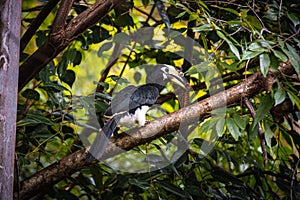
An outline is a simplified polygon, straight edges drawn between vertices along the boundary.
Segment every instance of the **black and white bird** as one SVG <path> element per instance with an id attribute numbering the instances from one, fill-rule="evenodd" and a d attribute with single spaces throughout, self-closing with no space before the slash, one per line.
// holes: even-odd
<path id="1" fill-rule="evenodd" d="M 146 78 L 146 84 L 140 86 L 136 86 L 132 85 L 126 87 L 116 94 L 116 96 L 112 99 L 111 104 L 104 114 L 110 118 L 107 123 L 103 126 L 101 130 L 97 135 L 95 140 L 91 146 L 89 153 L 95 159 L 100 159 L 105 150 L 110 138 L 118 125 L 123 126 L 131 126 L 136 123 L 140 126 L 144 126 L 146 121 L 146 113 L 150 108 L 157 100 L 159 96 L 161 91 L 164 89 L 167 82 L 170 81 L 183 88 L 186 86 L 185 81 L 182 74 L 178 71 L 173 66 L 164 64 L 158 64 L 151 69 Z"/>

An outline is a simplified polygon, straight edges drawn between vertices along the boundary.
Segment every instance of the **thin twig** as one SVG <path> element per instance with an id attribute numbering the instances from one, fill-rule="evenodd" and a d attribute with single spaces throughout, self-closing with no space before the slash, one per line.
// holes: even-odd
<path id="1" fill-rule="evenodd" d="M 263 154 L 264 163 L 265 167 L 268 161 L 266 147 L 266 143 L 263 130 L 262 129 L 261 123 L 259 121 L 258 124 L 258 134 L 260 141 L 261 146 Z M 255 118 L 256 114 L 256 113 L 253 107 L 249 101 L 248 98 L 244 98 L 244 103 L 248 109 L 253 119 Z"/>

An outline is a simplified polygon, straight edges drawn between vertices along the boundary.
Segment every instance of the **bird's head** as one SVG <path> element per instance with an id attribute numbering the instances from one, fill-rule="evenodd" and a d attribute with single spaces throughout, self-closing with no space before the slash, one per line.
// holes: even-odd
<path id="1" fill-rule="evenodd" d="M 174 67 L 170 65 L 164 64 L 159 64 L 154 67 L 153 67 L 152 71 L 148 74 L 146 82 L 149 83 L 154 83 L 158 84 L 162 86 L 165 86 L 165 83 L 169 81 L 185 89 L 186 89 L 186 82 L 187 82 L 184 78 L 183 73 L 178 70 Z"/>
<path id="2" fill-rule="evenodd" d="M 162 71 L 163 79 L 164 81 L 168 81 L 172 82 L 181 87 L 185 89 L 186 87 L 186 79 L 185 81 L 183 73 L 178 70 L 174 67 L 173 66 L 164 64 L 160 69 Z"/>

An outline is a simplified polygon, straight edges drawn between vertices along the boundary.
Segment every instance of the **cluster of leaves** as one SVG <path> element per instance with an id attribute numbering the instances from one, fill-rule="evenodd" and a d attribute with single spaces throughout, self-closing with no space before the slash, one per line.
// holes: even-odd
<path id="1" fill-rule="evenodd" d="M 256 72 L 261 72 L 265 77 L 269 70 L 277 70 L 281 62 L 291 62 L 298 76 L 300 72 L 299 52 L 300 42 L 298 38 L 300 20 L 297 13 L 300 8 L 294 1 L 250 2 L 246 1 L 211 3 L 203 1 L 189 1 L 182 3 L 175 1 L 141 1 L 129 1 L 117 7 L 103 19 L 80 36 L 58 57 L 47 65 L 20 94 L 18 110 L 17 144 L 18 164 L 20 168 L 19 178 L 23 179 L 42 169 L 46 166 L 83 147 L 78 137 L 75 121 L 71 112 L 76 112 L 72 89 L 82 65 L 82 60 L 96 45 L 98 49 L 98 56 L 103 57 L 113 46 L 112 42 L 102 42 L 123 30 L 130 30 L 135 28 L 164 26 L 185 34 L 191 29 L 195 34 L 194 39 L 208 52 L 214 55 L 214 64 L 223 78 L 225 88 L 229 88 Z M 211 124 L 217 124 L 216 131 L 220 138 L 213 152 L 202 160 L 194 150 L 200 150 L 203 139 L 196 137 L 192 140 L 192 148 L 183 154 L 177 162 L 157 171 L 140 174 L 132 174 L 117 172 L 104 165 L 99 164 L 79 172 L 55 185 L 47 193 L 48 198 L 69 199 L 88 198 L 137 199 L 198 199 L 202 198 L 227 199 L 275 199 L 299 196 L 299 167 L 300 135 L 292 128 L 296 117 L 290 111 L 300 110 L 299 83 L 300 76 L 282 77 L 268 93 L 261 93 L 249 100 L 257 113 L 254 119 L 245 105 L 236 105 L 227 109 L 227 113 L 217 120 L 212 117 L 200 123 L 196 130 L 200 136 L 211 130 Z M 149 63 L 163 63 L 180 66 L 183 62 L 182 58 L 173 53 L 150 48 L 146 45 L 135 47 L 122 53 L 122 58 L 117 61 L 116 69 L 122 71 L 127 65 L 131 68 Z M 210 81 L 216 75 L 205 72 L 199 74 L 196 66 L 192 66 L 185 74 L 189 76 L 192 88 L 197 88 L 197 94 L 194 101 L 200 100 L 206 97 Z M 99 99 L 95 107 L 100 120 L 107 106 L 109 88 L 114 87 L 109 84 L 110 80 L 119 81 L 122 77 L 122 72 L 110 76 L 98 84 L 105 87 L 95 96 Z M 36 33 L 36 38 L 25 51 L 29 52 L 38 47 L 46 40 L 49 30 L 46 28 Z M 268 163 L 265 167 L 261 149 L 261 140 L 257 137 L 259 124 L 263 127 L 267 147 Z M 70 19 L 88 8 L 89 4 L 74 3 Z M 27 16 L 23 19 L 25 24 L 32 21 L 41 7 L 37 5 L 36 9 L 26 10 Z M 125 34 L 118 34 L 114 41 L 126 45 L 128 41 Z M 174 110 L 180 106 L 172 98 L 165 103 Z M 88 99 L 81 98 L 80 102 L 87 110 L 90 106 Z M 282 104 L 289 104 L 289 109 L 282 109 Z M 193 27 L 187 27 L 188 22 L 194 22 Z M 23 53 L 22 60 L 31 53 Z M 44 23 L 49 24 L 52 19 L 46 19 Z M 159 10 L 157 15 L 153 11 L 154 7 Z"/>

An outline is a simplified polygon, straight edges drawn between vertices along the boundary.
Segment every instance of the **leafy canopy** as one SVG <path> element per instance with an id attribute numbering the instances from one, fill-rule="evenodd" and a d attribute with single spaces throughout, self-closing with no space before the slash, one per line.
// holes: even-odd
<path id="1" fill-rule="evenodd" d="M 200 66 L 186 64 L 183 58 L 172 51 L 165 51 L 140 43 L 128 43 L 128 31 L 136 30 L 143 27 L 170 28 L 192 38 L 202 47 L 203 59 L 210 55 L 213 59 L 209 62 L 203 62 L 205 66 L 216 67 L 223 80 L 223 87 L 227 89 L 241 82 L 257 72 L 261 72 L 265 78 L 270 71 L 276 71 L 283 63 L 290 63 L 295 71 L 295 75 L 278 77 L 276 83 L 266 91 L 261 91 L 248 99 L 250 107 L 243 103 L 243 99 L 233 105 L 227 105 L 226 113 L 216 117 L 208 115 L 206 119 L 190 125 L 191 133 L 188 139 L 192 145 L 177 161 L 159 170 L 142 173 L 124 173 L 102 163 L 96 164 L 80 171 L 54 185 L 49 186 L 44 198 L 87 199 L 94 198 L 109 199 L 198 199 L 206 198 L 221 199 L 290 199 L 299 197 L 299 155 L 300 145 L 299 128 L 295 129 L 295 123 L 299 117 L 295 111 L 300 109 L 299 81 L 300 67 L 299 46 L 299 5 L 293 1 L 178 1 L 166 0 L 162 1 L 134 0 L 123 3 L 116 7 L 101 20 L 78 37 L 60 54 L 43 68 L 19 94 L 16 149 L 19 169 L 18 179 L 23 180 L 84 146 L 78 134 L 87 129 L 90 108 L 95 109 L 100 126 L 104 123 L 103 116 L 116 85 L 123 87 L 129 82 L 139 83 L 143 81 L 143 73 L 138 71 L 132 74 L 127 72 L 144 64 L 166 63 L 182 69 L 194 90 L 190 98 L 193 103 L 209 97 L 209 88 L 213 87 L 216 74 L 206 70 L 199 72 Z M 21 64 L 47 40 L 57 7 L 49 14 L 21 55 Z M 23 1 L 23 17 L 22 22 L 24 30 L 34 21 L 46 3 L 46 1 Z M 157 151 L 157 159 L 163 159 L 166 155 L 159 149 L 168 148 L 169 142 L 177 138 L 175 133 L 157 139 L 150 144 L 135 147 L 136 152 Z M 177 99 L 166 90 L 160 103 L 164 111 L 150 111 L 149 120 L 180 109 Z M 75 1 L 67 19 L 70 20 L 90 7 L 95 1 Z M 219 138 L 213 150 L 203 158 L 198 157 L 202 145 L 215 132 Z M 127 46 L 120 53 L 121 57 L 110 61 L 113 51 L 117 51 L 119 44 Z M 96 85 L 98 89 L 92 98 L 87 97 Z M 127 161 L 121 158 L 118 163 L 121 165 Z M 251 106 L 255 112 L 255 117 L 251 111 Z"/>

